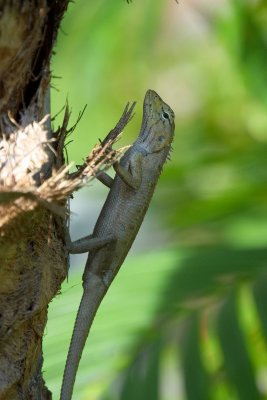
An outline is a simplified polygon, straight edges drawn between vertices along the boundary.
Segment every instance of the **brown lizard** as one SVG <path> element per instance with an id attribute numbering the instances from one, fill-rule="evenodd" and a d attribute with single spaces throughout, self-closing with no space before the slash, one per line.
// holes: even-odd
<path id="1" fill-rule="evenodd" d="M 111 188 L 97 221 L 92 235 L 88 237 L 69 244 L 69 252 L 73 253 L 90 251 L 83 276 L 83 293 L 76 319 L 64 373 L 60 400 L 71 400 L 76 375 L 79 363 L 86 340 L 95 315 L 104 296 L 121 266 L 130 249 L 144 218 L 163 166 L 169 154 L 174 134 L 174 112 L 160 97 L 154 90 L 148 90 L 144 99 L 142 124 L 139 136 L 132 146 L 126 152 L 119 162 L 114 163 L 116 174 L 114 179 L 110 178 L 102 180 Z"/>

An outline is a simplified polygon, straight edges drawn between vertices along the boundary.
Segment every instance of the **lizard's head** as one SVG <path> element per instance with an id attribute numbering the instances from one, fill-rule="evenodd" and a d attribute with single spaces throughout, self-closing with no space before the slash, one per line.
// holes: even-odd
<path id="1" fill-rule="evenodd" d="M 148 90 L 145 97 L 144 101 L 143 110 L 143 118 L 141 131 L 138 142 L 148 153 L 160 152 L 163 148 L 170 147 L 172 141 L 174 136 L 174 132 L 175 126 L 174 120 L 175 116 L 173 111 L 160 97 L 156 92 L 152 90 Z"/>

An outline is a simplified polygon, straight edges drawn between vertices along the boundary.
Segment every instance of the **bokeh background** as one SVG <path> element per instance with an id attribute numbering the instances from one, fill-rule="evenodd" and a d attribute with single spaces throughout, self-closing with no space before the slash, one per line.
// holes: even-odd
<path id="1" fill-rule="evenodd" d="M 267 162 L 267 4 L 265 0 L 180 0 L 178 5 L 174 0 L 134 0 L 129 4 L 122 0 L 77 1 L 71 4 L 63 22 L 52 64 L 53 77 L 52 110 L 55 116 L 68 99 L 72 112 L 72 124 L 87 103 L 86 110 L 67 146 L 69 160 L 79 164 L 99 138 L 103 138 L 116 123 L 127 101 L 137 100 L 136 115 L 125 131 L 119 145 L 130 144 L 137 135 L 141 122 L 143 97 L 148 88 L 155 89 L 176 113 L 176 134 L 171 162 L 166 165 L 141 232 L 126 262 L 105 299 L 97 316 L 80 365 L 73 398 L 81 400 L 175 400 L 237 400 L 267 399 L 267 246 Z M 81 297 L 81 276 L 85 256 L 72 259 L 69 280 L 62 286 L 62 294 L 51 303 L 44 347 L 44 368 L 47 384 L 57 398 L 76 311 Z M 90 233 L 108 191 L 99 184 L 93 183 L 74 198 L 71 204 L 71 232 L 74 239 Z M 53 120 L 56 129 L 63 117 L 62 112 Z"/>

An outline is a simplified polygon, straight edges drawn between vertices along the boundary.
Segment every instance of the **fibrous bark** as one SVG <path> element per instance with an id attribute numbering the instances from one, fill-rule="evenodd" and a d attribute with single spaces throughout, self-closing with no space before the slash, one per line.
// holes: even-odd
<path id="1" fill-rule="evenodd" d="M 64 219 L 50 209 L 54 205 L 49 196 L 49 189 L 46 190 L 46 196 L 37 193 L 48 178 L 53 179 L 55 160 L 56 138 L 51 129 L 50 118 L 44 116 L 50 112 L 49 95 L 50 72 L 49 64 L 59 24 L 67 5 L 68 0 L 54 1 L 39 0 L 31 1 L 11 1 L 0 1 L 0 190 L 0 399 L 50 399 L 51 395 L 42 378 L 42 338 L 47 318 L 48 302 L 56 295 L 67 272 L 67 257 L 63 246 L 62 223 Z M 55 208 L 60 207 L 64 210 L 64 198 L 60 203 L 55 201 Z"/>

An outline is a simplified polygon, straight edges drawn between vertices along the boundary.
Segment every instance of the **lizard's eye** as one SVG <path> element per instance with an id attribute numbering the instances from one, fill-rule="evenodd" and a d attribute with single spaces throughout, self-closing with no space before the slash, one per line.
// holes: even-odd
<path id="1" fill-rule="evenodd" d="M 164 111 L 162 114 L 163 118 L 169 120 L 169 114 L 168 113 Z"/>
<path id="2" fill-rule="evenodd" d="M 162 136 L 162 135 L 158 137 L 158 141 L 161 142 L 165 139 L 164 136 Z"/>

